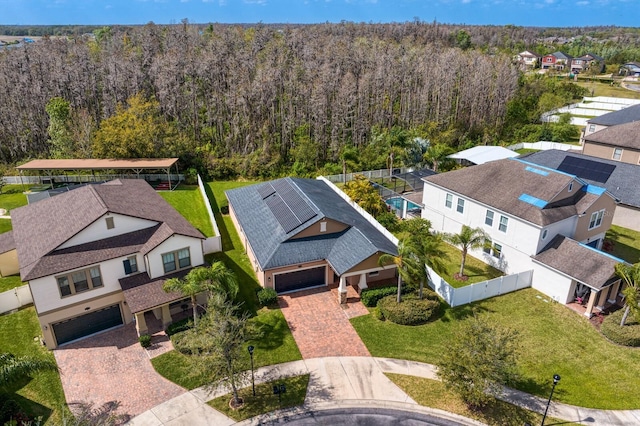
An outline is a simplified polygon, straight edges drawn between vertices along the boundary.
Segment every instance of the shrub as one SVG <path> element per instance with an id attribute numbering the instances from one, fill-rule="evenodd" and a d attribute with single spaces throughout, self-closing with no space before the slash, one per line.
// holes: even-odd
<path id="1" fill-rule="evenodd" d="M 386 287 L 383 287 L 371 289 L 364 289 L 361 294 L 361 300 L 363 304 L 367 307 L 375 307 L 380 299 L 384 298 L 384 297 L 397 294 L 397 286 L 390 286 Z M 405 294 L 407 290 L 404 285 L 402 289 L 402 294 Z"/>
<path id="2" fill-rule="evenodd" d="M 425 323 L 439 312 L 440 301 L 432 298 L 427 298 L 419 299 L 412 295 L 404 298 L 401 303 L 397 303 L 396 296 L 387 296 L 379 300 L 377 306 L 381 313 L 385 319 L 400 325 L 416 325 Z"/>
<path id="3" fill-rule="evenodd" d="M 193 319 L 190 317 L 170 324 L 165 331 L 168 336 L 191 329 L 193 326 Z"/>
<path id="4" fill-rule="evenodd" d="M 170 337 L 170 338 L 175 349 L 179 352 L 186 355 L 192 355 L 201 352 L 202 348 L 194 347 L 192 343 L 194 339 L 192 337 L 195 332 L 194 328 L 179 332 L 177 332 Z"/>
<path id="5" fill-rule="evenodd" d="M 139 336 L 139 341 L 140 345 L 144 348 L 147 348 L 151 346 L 151 336 L 147 334 L 142 334 L 144 335 Z"/>
<path id="6" fill-rule="evenodd" d="M 266 306 L 274 304 L 277 302 L 277 297 L 278 297 L 277 293 L 274 289 L 270 288 L 262 288 L 257 292 L 257 296 L 259 301 L 262 306 Z"/>
<path id="7" fill-rule="evenodd" d="M 376 307 L 372 310 L 372 315 L 377 319 L 381 321 L 383 321 L 385 320 L 384 316 L 381 311 L 380 308 Z"/>
<path id="8" fill-rule="evenodd" d="M 226 215 L 230 214 L 229 213 L 229 207 L 228 205 L 224 205 L 220 207 L 220 210 L 221 214 Z"/>
<path id="9" fill-rule="evenodd" d="M 634 319 L 632 315 L 629 315 L 624 326 L 619 326 L 625 309 L 621 309 L 607 316 L 602 323 L 600 330 L 604 336 L 613 342 L 622 345 L 632 347 L 640 347 L 640 324 Z"/>

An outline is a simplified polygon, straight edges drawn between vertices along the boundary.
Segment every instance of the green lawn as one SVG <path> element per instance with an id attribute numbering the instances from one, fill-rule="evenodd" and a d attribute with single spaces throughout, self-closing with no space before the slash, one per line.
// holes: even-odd
<path id="1" fill-rule="evenodd" d="M 301 355 L 293 338 L 284 317 L 279 309 L 260 308 L 256 296 L 256 290 L 260 288 L 251 265 L 245 253 L 244 248 L 229 216 L 221 214 L 220 207 L 228 205 L 224 191 L 230 189 L 251 184 L 256 182 L 213 182 L 208 184 L 207 190 L 212 207 L 221 235 L 223 252 L 207 255 L 207 260 L 211 262 L 217 260 L 223 261 L 225 265 L 234 271 L 240 283 L 240 290 L 237 299 L 242 303 L 244 308 L 254 316 L 251 320 L 264 333 L 261 339 L 247 343 L 255 346 L 254 359 L 256 367 L 275 364 L 302 359 Z M 204 385 L 203 379 L 198 373 L 197 359 L 183 355 L 174 350 L 151 360 L 153 365 L 159 373 L 178 384 L 189 389 Z"/>
<path id="2" fill-rule="evenodd" d="M 230 408 L 229 403 L 232 397 L 231 393 L 217 398 L 207 403 L 213 408 L 238 421 L 243 420 L 280 409 L 302 405 L 306 396 L 309 379 L 309 374 L 299 376 L 286 378 L 266 383 L 255 385 L 256 396 L 254 398 L 251 386 L 238 390 L 239 397 L 243 399 L 244 404 L 241 408 L 234 410 Z M 284 384 L 286 392 L 279 397 L 273 393 L 273 386 Z"/>
<path id="3" fill-rule="evenodd" d="M 618 85 L 612 86 L 608 83 L 593 81 L 578 81 L 576 84 L 589 90 L 589 94 L 593 93 L 593 96 L 599 96 L 614 97 L 625 98 L 640 99 L 640 92 L 630 90 L 623 88 Z"/>
<path id="4" fill-rule="evenodd" d="M 633 264 L 640 262 L 640 232 L 618 226 L 612 225 L 606 235 L 606 239 L 610 240 L 614 242 L 614 246 L 611 254 Z"/>
<path id="5" fill-rule="evenodd" d="M 33 378 L 20 383 L 11 398 L 15 399 L 28 414 L 35 416 L 42 416 L 46 424 L 61 424 L 63 410 L 68 414 L 65 405 L 65 399 L 59 375 L 55 372 L 36 373 Z M 30 307 L 8 315 L 0 316 L 0 351 L 13 353 L 18 356 L 27 355 L 42 358 L 54 359 L 53 353 L 39 344 L 38 337 L 41 333 L 34 308 Z M 0 401 L 7 395 L 0 395 Z"/>
<path id="6" fill-rule="evenodd" d="M 617 346 L 606 341 L 585 317 L 581 316 L 532 289 L 525 289 L 520 291 L 459 307 L 447 309 L 442 317 L 430 323 L 419 326 L 402 326 L 387 322 L 382 322 L 369 315 L 352 319 L 351 322 L 373 356 L 399 358 L 437 364 L 441 353 L 447 350 L 447 343 L 456 328 L 470 316 L 474 314 L 486 318 L 491 322 L 516 329 L 520 334 L 520 356 L 518 367 L 520 378 L 515 387 L 526 392 L 544 397 L 548 397 L 548 387 L 553 374 L 559 374 L 563 380 L 556 389 L 554 398 L 565 403 L 581 406 L 606 409 L 640 409 L 640 376 L 636 367 L 640 364 L 640 350 Z"/>
<path id="7" fill-rule="evenodd" d="M 11 219 L 0 219 L 0 234 L 3 233 L 7 232 L 12 230 L 12 226 Z"/>
<path id="8" fill-rule="evenodd" d="M 470 278 L 466 281 L 459 281 L 454 278 L 454 274 L 459 272 L 461 261 L 462 252 L 457 248 L 449 244 L 444 243 L 442 247 L 449 257 L 444 260 L 444 265 L 446 269 L 445 273 L 441 274 L 442 278 L 449 283 L 452 287 L 457 288 L 484 281 L 499 277 L 504 275 L 501 271 L 489 265 L 470 255 L 467 255 L 464 272 Z"/>
<path id="9" fill-rule="evenodd" d="M 7 185 L 2 189 L 2 193 L 0 195 L 0 207 L 10 212 L 12 209 L 26 205 L 27 205 L 27 197 L 23 193 L 28 187 L 27 185 L 23 191 L 22 185 Z"/>
<path id="10" fill-rule="evenodd" d="M 542 415 L 499 400 L 494 400 L 481 411 L 471 410 L 454 394 L 446 389 L 442 382 L 423 378 L 394 374 L 386 374 L 389 378 L 419 404 L 425 406 L 442 410 L 477 420 L 490 425 L 513 426 L 521 426 L 525 424 L 537 425 L 541 423 Z M 573 425 L 575 424 L 548 417 L 544 420 L 547 425 Z"/>
<path id="11" fill-rule="evenodd" d="M 21 280 L 19 275 L 14 275 L 6 277 L 0 277 L 0 293 L 14 288 L 19 287 L 25 284 Z"/>
<path id="12" fill-rule="evenodd" d="M 206 209 L 204 201 L 197 186 L 180 185 L 178 188 L 172 191 L 162 191 L 158 193 L 178 211 L 197 229 L 206 237 L 214 236 L 214 230 Z"/>

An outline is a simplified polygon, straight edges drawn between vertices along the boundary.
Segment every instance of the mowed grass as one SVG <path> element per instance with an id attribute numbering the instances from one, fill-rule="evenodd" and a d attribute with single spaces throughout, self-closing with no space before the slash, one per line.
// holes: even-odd
<path id="1" fill-rule="evenodd" d="M 589 97 L 593 92 L 593 96 L 597 96 L 614 97 L 623 98 L 640 99 L 640 92 L 626 89 L 618 85 L 611 86 L 611 84 L 607 82 L 591 81 L 579 81 L 574 84 L 586 88 L 589 92 Z"/>
<path id="2" fill-rule="evenodd" d="M 6 219 L 0 218 L 0 234 L 3 233 L 7 232 L 12 230 L 12 224 L 10 219 Z"/>
<path id="3" fill-rule="evenodd" d="M 468 279 L 467 281 L 459 281 L 454 278 L 454 274 L 459 272 L 462 258 L 462 252 L 457 248 L 447 243 L 443 243 L 442 248 L 447 253 L 448 257 L 444 259 L 445 272 L 441 276 L 445 281 L 455 288 L 463 287 L 468 285 L 485 281 L 505 275 L 501 271 L 489 265 L 470 255 L 467 255 L 465 265 L 464 272 Z"/>
<path id="4" fill-rule="evenodd" d="M 640 409 L 640 376 L 637 369 L 640 364 L 640 350 L 618 346 L 609 342 L 583 317 L 532 289 L 525 289 L 469 305 L 447 309 L 441 318 L 422 326 L 403 326 L 377 320 L 371 315 L 355 318 L 351 322 L 373 356 L 406 359 L 437 364 L 441 353 L 448 350 L 448 342 L 457 328 L 474 315 L 485 318 L 491 323 L 514 329 L 519 332 L 519 353 L 518 372 L 520 377 L 515 387 L 523 391 L 543 397 L 548 397 L 549 384 L 553 374 L 560 374 L 562 380 L 554 395 L 554 399 L 566 403 L 586 407 L 606 409 Z"/>
<path id="5" fill-rule="evenodd" d="M 30 416 L 43 416 L 44 424 L 53 425 L 61 424 L 64 410 L 65 416 L 69 415 L 65 405 L 65 399 L 59 375 L 57 372 L 42 372 L 33 375 L 33 378 L 29 378 L 18 384 L 14 388 L 15 393 L 8 395 L 0 394 L 0 400 L 6 397 L 15 399 Z M 26 355 L 39 358 L 54 360 L 53 353 L 40 345 L 38 337 L 41 333 L 34 308 L 30 307 L 11 314 L 0 316 L 0 351 L 12 353 L 17 356 L 22 356 Z"/>
<path id="6" fill-rule="evenodd" d="M 241 242 L 229 215 L 221 215 L 220 207 L 228 205 L 224 191 L 230 189 L 255 183 L 256 182 L 233 182 L 213 182 L 208 184 L 207 192 L 222 239 L 223 252 L 206 255 L 207 262 L 221 260 L 229 268 L 233 270 L 239 282 L 239 293 L 237 298 L 245 310 L 253 316 L 250 321 L 262 332 L 262 337 L 246 344 L 255 346 L 254 363 L 256 367 L 303 359 L 280 309 L 260 308 L 257 300 L 256 293 L 260 286 Z M 152 363 L 158 372 L 170 380 L 186 388 L 191 389 L 207 384 L 200 370 L 197 357 L 187 356 L 174 350 L 153 359 Z"/>
<path id="7" fill-rule="evenodd" d="M 481 410 L 470 410 L 458 396 L 447 390 L 442 382 L 428 379 L 396 374 L 386 374 L 388 378 L 402 389 L 420 405 L 438 409 L 464 416 L 490 425 L 513 426 L 521 426 L 525 424 L 536 425 L 540 424 L 542 420 L 542 415 L 502 401 L 495 399 Z M 574 425 L 574 423 L 562 421 L 548 416 L 545 420 L 546 425 Z"/>
<path id="8" fill-rule="evenodd" d="M 11 275 L 13 276 L 0 277 L 0 293 L 27 284 L 22 282 L 19 275 Z"/>
<path id="9" fill-rule="evenodd" d="M 160 191 L 159 194 L 180 213 L 197 229 L 206 237 L 210 237 L 215 235 L 213 227 L 208 215 L 205 205 L 205 201 L 201 195 L 198 186 L 190 185 L 181 185 L 173 191 Z"/>
<path id="10" fill-rule="evenodd" d="M 26 195 L 22 192 L 28 189 L 31 185 L 25 185 L 24 190 L 21 185 L 6 185 L 2 188 L 2 192 L 0 195 L 0 208 L 4 209 L 10 212 L 12 209 L 23 206 L 28 204 Z"/>
<path id="11" fill-rule="evenodd" d="M 618 226 L 612 225 L 606 234 L 606 239 L 613 241 L 614 245 L 611 254 L 633 264 L 640 262 L 640 232 Z"/>

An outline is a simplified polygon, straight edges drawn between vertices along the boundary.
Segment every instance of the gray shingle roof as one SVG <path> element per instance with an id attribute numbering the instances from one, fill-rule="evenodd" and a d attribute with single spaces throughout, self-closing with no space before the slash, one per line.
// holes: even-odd
<path id="1" fill-rule="evenodd" d="M 15 241 L 13 235 L 13 231 L 9 231 L 4 233 L 0 234 L 0 254 L 2 254 L 12 250 L 16 248 Z"/>
<path id="2" fill-rule="evenodd" d="M 573 176 L 550 169 L 545 169 L 518 159 L 505 159 L 452 171 L 424 178 L 424 181 L 438 186 L 535 224 L 543 226 L 554 223 L 580 213 L 597 198 L 586 192 L 586 186 Z M 571 181 L 575 182 L 574 196 L 563 200 L 561 203 L 550 203 Z M 546 203 L 544 208 L 522 200 L 523 194 Z"/>
<path id="3" fill-rule="evenodd" d="M 557 150 L 547 150 L 530 154 L 523 158 L 524 160 L 550 168 L 557 169 L 566 157 L 572 157 L 584 159 L 607 165 L 612 165 L 616 167 L 604 183 L 602 183 L 590 180 L 580 176 L 579 177 L 588 183 L 605 187 L 607 191 L 613 195 L 622 204 L 637 208 L 640 208 L 640 188 L 638 184 L 640 181 L 640 166 L 612 160 L 608 160 L 576 153 Z"/>
<path id="4" fill-rule="evenodd" d="M 625 148 L 640 150 L 640 121 L 636 121 L 612 126 L 591 134 L 585 137 L 585 141 Z"/>
<path id="5" fill-rule="evenodd" d="M 632 122 L 640 120 L 640 103 L 623 109 L 598 116 L 588 120 L 588 123 L 601 125 L 608 126 L 613 126 Z"/>
<path id="6" fill-rule="evenodd" d="M 190 268 L 167 275 L 153 279 L 150 278 L 146 272 L 144 272 L 120 279 L 119 282 L 123 291 L 123 295 L 130 309 L 133 314 L 149 310 L 153 308 L 183 299 L 186 297 L 179 292 L 165 292 L 162 288 L 166 280 L 173 278 L 183 278 L 194 268 Z"/>
<path id="7" fill-rule="evenodd" d="M 585 284 L 592 288 L 599 290 L 615 281 L 610 279 L 615 275 L 615 265 L 622 262 L 622 260 L 580 243 L 576 241 L 561 235 L 557 235 L 539 254 L 532 258 L 537 261 L 569 276 L 576 280 Z"/>
<path id="8" fill-rule="evenodd" d="M 325 259 L 331 264 L 337 274 L 342 274 L 377 252 L 397 254 L 396 246 L 337 194 L 322 181 L 311 179 L 285 178 L 270 183 L 254 185 L 227 191 L 226 195 L 239 223 L 248 239 L 258 262 L 262 270 Z M 262 189 L 267 185 L 280 186 L 280 181 L 286 181 L 293 189 L 317 215 L 287 233 L 261 195 L 269 192 Z M 297 234 L 324 218 L 347 224 L 349 228 L 343 232 L 298 239 L 290 239 Z"/>
<path id="9" fill-rule="evenodd" d="M 22 278 L 33 277 L 32 269 L 39 268 L 38 276 L 48 275 L 45 270 L 38 266 L 39 262 L 61 245 L 107 213 L 113 213 L 151 220 L 166 225 L 162 230 L 170 229 L 172 233 L 199 238 L 205 237 L 171 206 L 144 180 L 124 179 L 109 182 L 99 185 L 88 185 L 48 199 L 12 210 L 12 220 Z M 154 233 L 156 245 L 165 240 Z M 153 247 L 145 247 L 149 250 Z"/>

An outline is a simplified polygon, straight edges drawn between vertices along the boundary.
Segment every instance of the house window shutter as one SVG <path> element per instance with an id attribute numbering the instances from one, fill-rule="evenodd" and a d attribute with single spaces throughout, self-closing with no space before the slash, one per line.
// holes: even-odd
<path id="1" fill-rule="evenodd" d="M 129 259 L 127 259 L 123 261 L 123 262 L 125 273 L 126 274 L 128 275 L 132 273 L 132 271 L 131 264 Z"/>

